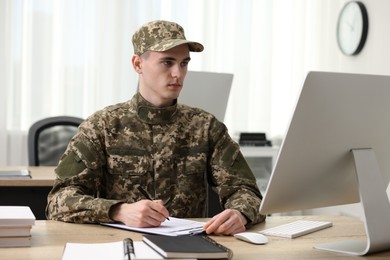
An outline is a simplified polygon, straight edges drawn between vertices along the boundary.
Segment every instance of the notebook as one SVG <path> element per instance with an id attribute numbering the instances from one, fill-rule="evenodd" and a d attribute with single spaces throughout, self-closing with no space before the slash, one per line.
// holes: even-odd
<path id="1" fill-rule="evenodd" d="M 232 255 L 232 251 L 207 236 L 193 236 L 189 235 L 183 236 L 172 236 L 148 235 L 143 235 L 143 241 L 155 250 L 160 254 L 166 258 L 186 258 L 209 259 L 216 259 L 227 258 L 231 259 Z"/>

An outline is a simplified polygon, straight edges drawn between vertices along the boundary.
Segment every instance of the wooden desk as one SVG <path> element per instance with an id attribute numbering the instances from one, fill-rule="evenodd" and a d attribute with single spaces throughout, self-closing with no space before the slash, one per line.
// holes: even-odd
<path id="1" fill-rule="evenodd" d="M 0 200 L 0 205 L 10 205 L 29 206 L 37 219 L 45 220 L 45 209 L 47 202 L 47 195 L 54 183 L 55 176 L 54 169 L 56 167 L 22 167 L 24 166 L 16 167 L 17 166 L 9 167 L 2 166 L 0 170 L 10 170 L 29 169 L 33 178 L 29 179 L 19 178 L 0 178 Z"/>
<path id="2" fill-rule="evenodd" d="M 21 166 L 11 166 L 3 167 L 5 166 L 1 167 L 0 166 L 0 170 L 17 170 L 26 169 L 30 170 L 32 178 L 31 179 L 19 178 L 0 178 L 0 187 L 21 187 L 25 186 L 29 187 L 33 186 L 34 187 L 52 187 L 54 183 L 55 175 L 54 171 L 55 167 L 33 167 L 29 166 L 25 167 Z"/>
<path id="3" fill-rule="evenodd" d="M 267 218 L 266 223 L 262 223 L 249 230 L 259 230 L 283 224 L 300 219 L 325 220 L 333 222 L 333 227 L 322 230 L 308 235 L 293 239 L 270 237 L 267 245 L 254 245 L 238 240 L 231 236 L 212 236 L 213 239 L 233 250 L 234 255 L 232 259 L 237 260 L 298 259 L 351 259 L 352 256 L 318 250 L 311 248 L 314 244 L 346 239 L 365 239 L 364 228 L 363 223 L 359 220 L 348 217 L 340 216 L 276 216 Z M 142 234 L 98 225 L 88 224 L 75 224 L 52 221 L 42 221 L 37 221 L 32 230 L 32 246 L 24 248 L 0 248 L 0 259 L 60 259 L 66 242 L 93 243 L 119 241 L 129 236 L 134 240 L 142 240 Z M 356 259 L 390 259 L 390 251 L 357 258 Z"/>

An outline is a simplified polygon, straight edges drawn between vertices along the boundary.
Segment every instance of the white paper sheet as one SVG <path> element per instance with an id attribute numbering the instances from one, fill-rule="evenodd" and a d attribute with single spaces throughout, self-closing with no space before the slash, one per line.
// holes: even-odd
<path id="1" fill-rule="evenodd" d="M 123 224 L 101 223 L 103 225 L 127 230 L 140 232 L 152 234 L 156 234 L 170 236 L 186 235 L 203 230 L 203 226 L 206 222 L 201 222 L 184 219 L 175 218 L 173 217 L 169 217 L 170 220 L 164 220 L 159 227 L 139 228 L 127 226 Z"/>

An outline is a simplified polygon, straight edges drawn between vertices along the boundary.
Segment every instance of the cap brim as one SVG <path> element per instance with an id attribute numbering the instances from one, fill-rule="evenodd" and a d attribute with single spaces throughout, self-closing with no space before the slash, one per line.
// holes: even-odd
<path id="1" fill-rule="evenodd" d="M 170 49 L 183 44 L 188 44 L 189 48 L 190 51 L 195 52 L 201 52 L 204 50 L 204 46 L 201 44 L 197 42 L 190 41 L 181 39 L 172 39 L 167 41 L 161 42 L 159 43 L 149 47 L 148 50 L 153 51 L 160 51 L 160 52 L 169 50 Z"/>

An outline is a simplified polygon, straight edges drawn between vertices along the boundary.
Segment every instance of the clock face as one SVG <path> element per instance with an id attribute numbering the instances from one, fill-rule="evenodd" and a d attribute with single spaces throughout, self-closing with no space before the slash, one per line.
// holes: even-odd
<path id="1" fill-rule="evenodd" d="M 368 16 L 364 5 L 360 2 L 355 1 L 351 1 L 346 4 L 343 8 L 339 16 L 337 31 L 338 44 L 342 52 L 347 55 L 355 55 L 359 53 L 362 49 L 364 45 L 367 36 L 368 28 Z"/>

